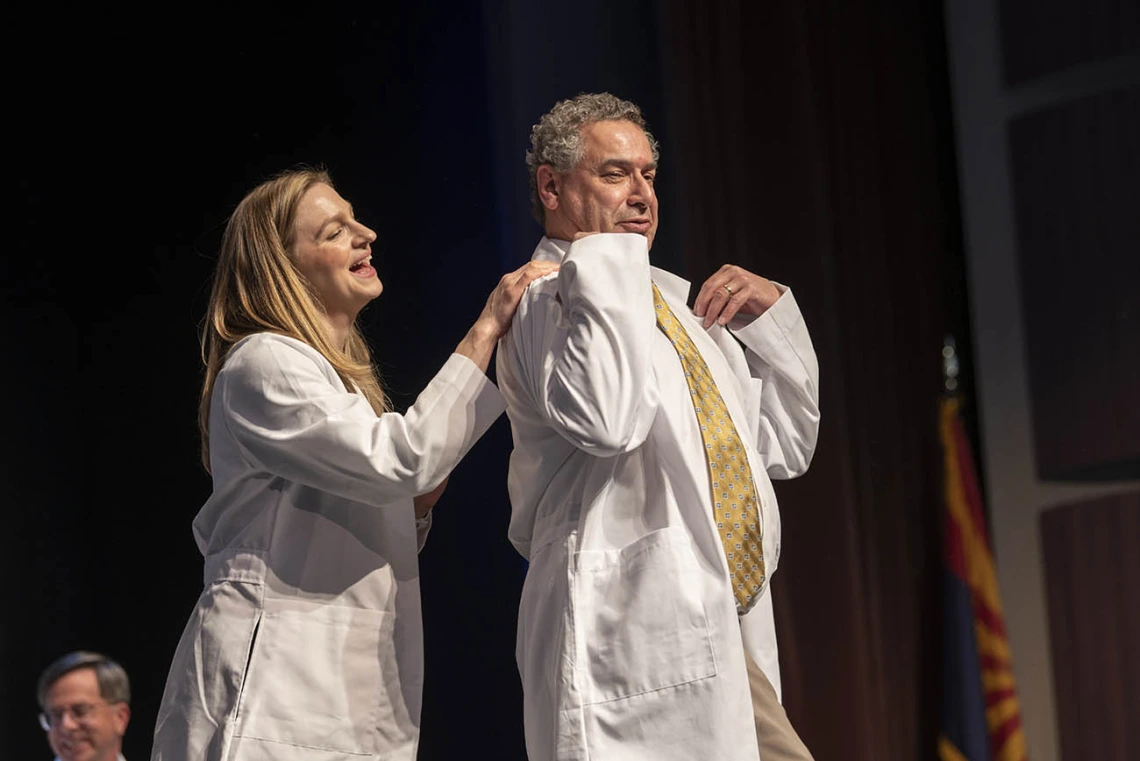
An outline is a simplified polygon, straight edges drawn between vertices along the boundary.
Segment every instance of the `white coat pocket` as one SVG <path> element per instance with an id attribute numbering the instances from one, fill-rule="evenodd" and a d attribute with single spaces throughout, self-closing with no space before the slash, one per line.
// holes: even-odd
<path id="1" fill-rule="evenodd" d="M 238 709 L 235 742 L 239 747 L 250 741 L 276 743 L 348 754 L 372 754 L 377 750 L 377 714 L 384 709 L 380 652 L 393 647 L 392 616 L 386 612 L 324 605 L 298 606 L 298 602 L 267 600 L 251 649 L 249 664 Z"/>
<path id="2" fill-rule="evenodd" d="M 620 549 L 607 551 L 583 551 L 576 554 L 576 589 L 574 613 L 583 706 L 615 700 L 716 676 L 717 670 L 702 594 L 706 572 L 701 568 L 686 534 L 678 528 L 658 530 Z"/>

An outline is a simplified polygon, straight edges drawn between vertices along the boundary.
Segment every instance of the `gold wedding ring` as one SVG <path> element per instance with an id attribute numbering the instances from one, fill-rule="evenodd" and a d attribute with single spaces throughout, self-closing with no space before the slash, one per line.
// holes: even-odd
<path id="1" fill-rule="evenodd" d="M 724 284 L 722 287 L 731 295 L 733 292 L 731 288 L 728 284 Z"/>

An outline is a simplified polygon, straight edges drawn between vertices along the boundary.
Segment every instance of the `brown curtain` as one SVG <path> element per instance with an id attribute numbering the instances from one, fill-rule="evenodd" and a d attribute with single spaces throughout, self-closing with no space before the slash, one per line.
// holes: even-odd
<path id="1" fill-rule="evenodd" d="M 902 0 L 772 0 L 763 3 L 662 1 L 662 45 L 672 141 L 663 164 L 679 223 L 687 273 L 696 285 L 723 263 L 734 263 L 790 285 L 806 316 L 820 360 L 822 429 L 815 460 L 806 477 L 777 485 L 784 523 L 784 553 L 773 581 L 786 707 L 817 759 L 875 760 L 933 758 L 937 729 L 941 501 L 936 408 L 941 381 L 940 348 L 945 331 L 962 329 L 960 254 L 940 9 Z"/>

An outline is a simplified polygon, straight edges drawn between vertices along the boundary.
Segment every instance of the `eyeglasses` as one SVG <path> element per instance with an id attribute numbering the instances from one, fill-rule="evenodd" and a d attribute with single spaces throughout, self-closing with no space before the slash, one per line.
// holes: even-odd
<path id="1" fill-rule="evenodd" d="M 110 704 L 102 701 L 102 703 L 81 703 L 69 707 L 49 709 L 46 713 L 39 713 L 39 722 L 44 731 L 49 731 L 62 725 L 65 717 L 69 714 L 76 723 L 83 723 L 90 718 L 96 708 Z"/>

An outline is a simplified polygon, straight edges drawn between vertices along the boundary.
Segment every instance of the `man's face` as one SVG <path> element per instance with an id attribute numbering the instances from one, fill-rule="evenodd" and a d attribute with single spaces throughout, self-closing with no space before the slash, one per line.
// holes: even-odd
<path id="1" fill-rule="evenodd" d="M 563 175 L 553 174 L 552 181 L 556 192 L 546 199 L 548 236 L 569 240 L 578 232 L 627 232 L 645 235 L 651 247 L 658 223 L 658 204 L 654 186 L 657 166 L 644 130 L 629 121 L 602 121 L 589 124 L 581 129 L 584 153 L 576 168 Z"/>
<path id="2" fill-rule="evenodd" d="M 101 696 L 94 668 L 80 668 L 66 674 L 53 683 L 47 691 L 45 713 L 50 723 L 48 738 L 52 749 L 62 761 L 114 761 L 121 750 L 121 744 L 129 719 L 129 707 L 123 703 L 108 704 Z"/>

